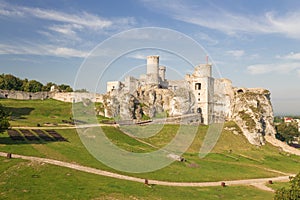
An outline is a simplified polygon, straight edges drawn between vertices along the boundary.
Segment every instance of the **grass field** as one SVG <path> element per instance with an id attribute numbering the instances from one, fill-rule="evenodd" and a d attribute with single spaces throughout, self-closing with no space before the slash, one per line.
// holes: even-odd
<path id="1" fill-rule="evenodd" d="M 25 100 L 27 101 L 22 100 L 4 99 L 0 99 L 1 104 L 8 108 L 8 111 L 12 114 L 11 118 L 12 118 L 11 122 L 10 122 L 12 126 L 37 126 L 37 124 L 42 125 L 46 123 L 55 123 L 57 124 L 62 123 L 62 120 L 68 120 L 72 115 L 72 104 L 59 101 L 51 99 L 43 100 Z"/>
<path id="2" fill-rule="evenodd" d="M 173 199 L 178 196 L 183 198 L 188 196 L 188 199 L 229 199 L 272 199 L 273 193 L 260 191 L 252 187 L 204 188 L 176 188 L 156 186 L 149 188 L 139 184 L 97 176 L 49 165 L 32 164 L 21 160 L 9 160 L 1 158 L 0 175 L 0 193 L 9 199 L 15 199 L 19 197 L 23 199 L 36 197 L 40 193 L 46 194 L 41 198 L 48 199 L 102 199 L 132 199 L 136 198 L 149 199 Z M 183 155 L 187 162 L 175 162 L 168 166 L 155 172 L 138 174 L 132 174 L 121 172 L 117 173 L 144 178 L 168 181 L 177 181 L 192 182 L 230 180 L 279 176 L 280 174 L 269 170 L 277 170 L 289 173 L 298 173 L 300 168 L 300 157 L 287 154 L 268 144 L 262 147 L 257 147 L 249 144 L 243 135 L 235 135 L 227 130 L 223 132 L 212 152 L 203 159 L 199 159 L 198 153 L 208 128 L 207 126 L 200 126 L 194 141 L 188 150 Z M 0 151 L 55 159 L 74 163 L 114 172 L 118 172 L 106 166 L 97 160 L 86 150 L 75 130 L 67 129 L 65 130 L 56 130 L 69 142 L 47 142 L 43 141 L 33 142 L 26 140 L 22 142 L 12 141 L 6 133 L 0 135 Z M 38 101 L 21 101 L 4 99 L 0 103 L 9 106 L 15 120 L 10 123 L 16 126 L 33 126 L 37 123 L 48 122 L 54 123 L 70 117 L 71 104 L 59 102 L 54 100 Z M 147 138 L 136 139 L 123 134 L 121 130 L 114 127 L 103 127 L 106 136 L 116 145 L 123 149 L 133 152 L 150 152 L 162 147 L 170 142 L 178 130 L 178 125 L 166 125 L 157 134 Z M 234 123 L 229 122 L 225 126 L 235 126 Z M 157 130 L 157 127 L 149 127 L 150 130 Z M 18 173 L 11 172 L 10 169 L 16 169 Z M 16 184 L 19 188 L 13 189 Z M 38 176 L 30 177 L 38 173 Z M 271 186 L 276 187 L 277 183 Z M 57 191 L 52 193 L 48 191 Z"/>
<path id="3" fill-rule="evenodd" d="M 35 163 L 14 159 L 10 159 L 0 158 L 0 167 L 1 171 L 0 182 L 0 191 L 1 199 L 52 199 L 140 199 L 204 199 L 208 200 L 223 199 L 248 199 L 259 200 L 272 199 L 273 193 L 261 191 L 249 186 L 221 187 L 206 187 L 202 188 L 180 187 L 155 186 L 149 187 L 143 184 L 114 179 L 81 172 L 65 168 L 44 164 Z"/>

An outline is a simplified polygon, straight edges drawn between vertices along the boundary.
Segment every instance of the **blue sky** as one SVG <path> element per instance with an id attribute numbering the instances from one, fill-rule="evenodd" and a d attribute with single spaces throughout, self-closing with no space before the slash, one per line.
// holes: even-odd
<path id="1" fill-rule="evenodd" d="M 10 73 L 23 78 L 36 79 L 44 83 L 48 82 L 65 83 L 73 85 L 77 72 L 85 58 L 97 45 L 113 35 L 133 28 L 152 27 L 159 27 L 172 29 L 184 33 L 201 44 L 215 64 L 215 71 L 219 70 L 222 77 L 231 79 L 234 86 L 245 87 L 262 87 L 270 90 L 275 113 L 300 114 L 300 89 L 299 85 L 300 69 L 300 1 L 296 0 L 255 0 L 249 1 L 227 0 L 200 0 L 190 1 L 168 0 L 164 1 L 153 0 L 119 1 L 115 0 L 99 1 L 48 0 L 40 1 L 29 0 L 25 1 L 0 1 L 0 47 L 0 73 Z M 140 57 L 132 57 L 132 59 L 139 59 L 143 62 Z"/>

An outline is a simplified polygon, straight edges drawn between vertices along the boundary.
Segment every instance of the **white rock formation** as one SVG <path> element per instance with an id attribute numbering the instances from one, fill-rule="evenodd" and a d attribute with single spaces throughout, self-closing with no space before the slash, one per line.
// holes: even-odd
<path id="1" fill-rule="evenodd" d="M 270 93 L 268 90 L 256 88 L 247 89 L 243 88 L 244 89 L 240 89 L 234 88 L 234 98 L 232 104 L 232 115 L 231 117 L 237 124 L 241 129 L 248 140 L 251 144 L 260 145 L 264 145 L 265 141 L 264 136 L 267 135 L 271 136 L 275 136 L 276 132 L 273 123 L 273 111 L 272 106 L 270 100 Z"/>
<path id="2" fill-rule="evenodd" d="M 185 89 L 181 88 L 174 92 L 168 89 L 160 89 L 155 86 L 147 85 L 141 87 L 137 90 L 131 94 L 125 91 L 114 92 L 110 92 L 103 96 L 103 101 L 105 112 L 105 117 L 113 117 L 122 120 L 136 119 L 139 120 L 142 116 L 146 116 L 152 118 L 158 115 L 178 116 L 190 113 L 193 107 L 194 103 L 194 98 L 192 93 Z"/>

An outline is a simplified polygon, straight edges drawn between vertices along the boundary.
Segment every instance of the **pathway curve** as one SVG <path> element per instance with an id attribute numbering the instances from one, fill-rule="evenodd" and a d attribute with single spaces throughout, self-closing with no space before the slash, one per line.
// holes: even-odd
<path id="1" fill-rule="evenodd" d="M 148 180 L 148 184 L 160 185 L 167 186 L 172 186 L 193 187 L 201 187 L 220 186 L 224 182 L 228 185 L 252 185 L 260 189 L 271 191 L 265 184 L 270 180 L 275 181 L 289 181 L 289 176 L 277 176 L 279 177 L 264 178 L 252 179 L 236 180 L 228 181 L 205 182 L 171 182 L 155 180 Z M 11 158 L 18 158 L 26 160 L 34 161 L 39 162 L 46 163 L 59 166 L 77 170 L 98 175 L 115 178 L 119 179 L 132 181 L 136 182 L 145 183 L 145 179 L 124 175 L 119 174 L 102 170 L 71 163 L 51 159 L 36 157 L 13 154 Z M 7 153 L 3 152 L 0 152 L 0 156 L 7 157 Z"/>
<path id="2" fill-rule="evenodd" d="M 69 129 L 86 128 L 96 127 L 107 126 L 118 126 L 115 124 L 102 124 L 98 123 L 100 124 L 88 124 L 84 125 L 68 126 L 46 126 L 38 127 L 34 126 L 36 127 L 22 126 L 18 126 L 10 127 L 13 129 L 40 129 L 44 130 L 53 129 L 58 130 L 65 129 Z"/>
<path id="3" fill-rule="evenodd" d="M 265 137 L 266 141 L 273 145 L 273 146 L 280 147 L 283 151 L 293 154 L 300 156 L 300 150 L 290 146 L 287 144 L 277 139 L 273 136 L 266 135 Z"/>

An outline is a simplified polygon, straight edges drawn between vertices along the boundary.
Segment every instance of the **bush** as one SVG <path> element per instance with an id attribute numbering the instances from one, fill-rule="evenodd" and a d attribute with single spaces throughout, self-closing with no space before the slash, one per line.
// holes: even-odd
<path id="1" fill-rule="evenodd" d="M 294 177 L 291 177 L 290 180 L 290 184 L 288 188 L 281 188 L 277 190 L 275 195 L 274 200 L 299 200 L 300 198 L 300 173 Z"/>
<path id="2" fill-rule="evenodd" d="M 0 105 L 0 132 L 4 132 L 7 128 L 8 129 L 10 125 L 8 120 L 9 114 L 6 110 L 4 106 L 3 107 L 1 103 Z"/>

